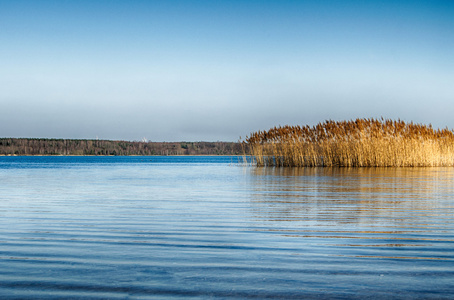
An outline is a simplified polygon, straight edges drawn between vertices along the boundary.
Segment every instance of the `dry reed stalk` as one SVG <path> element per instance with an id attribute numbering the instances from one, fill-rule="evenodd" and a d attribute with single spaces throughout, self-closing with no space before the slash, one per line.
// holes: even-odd
<path id="1" fill-rule="evenodd" d="M 340 166 L 345 167 L 406 167 L 429 166 L 454 166 L 454 132 L 448 129 L 434 130 L 431 125 L 427 126 L 419 124 L 408 123 L 398 120 L 357 119 L 357 120 L 336 122 L 329 120 L 312 127 L 308 126 L 291 126 L 275 127 L 267 131 L 258 131 L 245 138 L 257 166 L 302 167 Z"/>

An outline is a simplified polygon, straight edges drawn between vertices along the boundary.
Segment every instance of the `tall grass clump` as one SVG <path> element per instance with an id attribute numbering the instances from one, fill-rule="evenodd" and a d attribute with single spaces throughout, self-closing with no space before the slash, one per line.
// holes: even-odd
<path id="1" fill-rule="evenodd" d="M 400 120 L 378 119 L 359 119 L 347 121 L 334 121 L 330 120 L 320 123 L 315 126 L 291 126 L 275 127 L 267 131 L 260 131 L 252 133 L 245 141 L 258 166 L 295 167 L 330 167 L 334 166 L 345 167 L 415 167 L 438 166 L 454 166 L 454 131 L 446 129 L 433 129 L 431 125 L 408 123 Z"/>

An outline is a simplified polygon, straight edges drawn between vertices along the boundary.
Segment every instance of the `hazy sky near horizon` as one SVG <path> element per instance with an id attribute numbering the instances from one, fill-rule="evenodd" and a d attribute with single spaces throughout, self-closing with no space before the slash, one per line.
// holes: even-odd
<path id="1" fill-rule="evenodd" d="M 276 125 L 314 124 L 327 119 L 337 120 L 376 117 L 395 118 L 454 129 L 454 1 L 265 1 L 171 1 L 120 1 L 110 0 L 46 1 L 0 0 L 0 137 L 88 138 L 138 140 L 144 137 L 152 141 L 235 141 L 253 131 L 268 129 Z"/>

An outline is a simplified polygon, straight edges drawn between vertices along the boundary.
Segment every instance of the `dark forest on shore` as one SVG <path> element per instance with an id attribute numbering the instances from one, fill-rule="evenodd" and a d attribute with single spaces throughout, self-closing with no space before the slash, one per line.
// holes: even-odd
<path id="1" fill-rule="evenodd" d="M 229 142 L 141 142 L 98 140 L 66 139 L 15 138 L 0 138 L 0 155 L 241 155 L 245 153 L 241 143 Z"/>

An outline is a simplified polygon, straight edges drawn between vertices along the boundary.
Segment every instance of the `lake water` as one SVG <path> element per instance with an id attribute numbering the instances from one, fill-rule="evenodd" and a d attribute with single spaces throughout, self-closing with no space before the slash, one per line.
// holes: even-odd
<path id="1" fill-rule="evenodd" d="M 220 299 L 353 299 L 408 299 L 451 299 L 454 294 L 454 168 L 319 168 L 297 169 L 256 168 L 238 163 L 242 159 L 237 157 L 0 157 L 0 298 L 33 298 L 172 299 L 176 298 L 199 299 L 213 298 Z"/>

